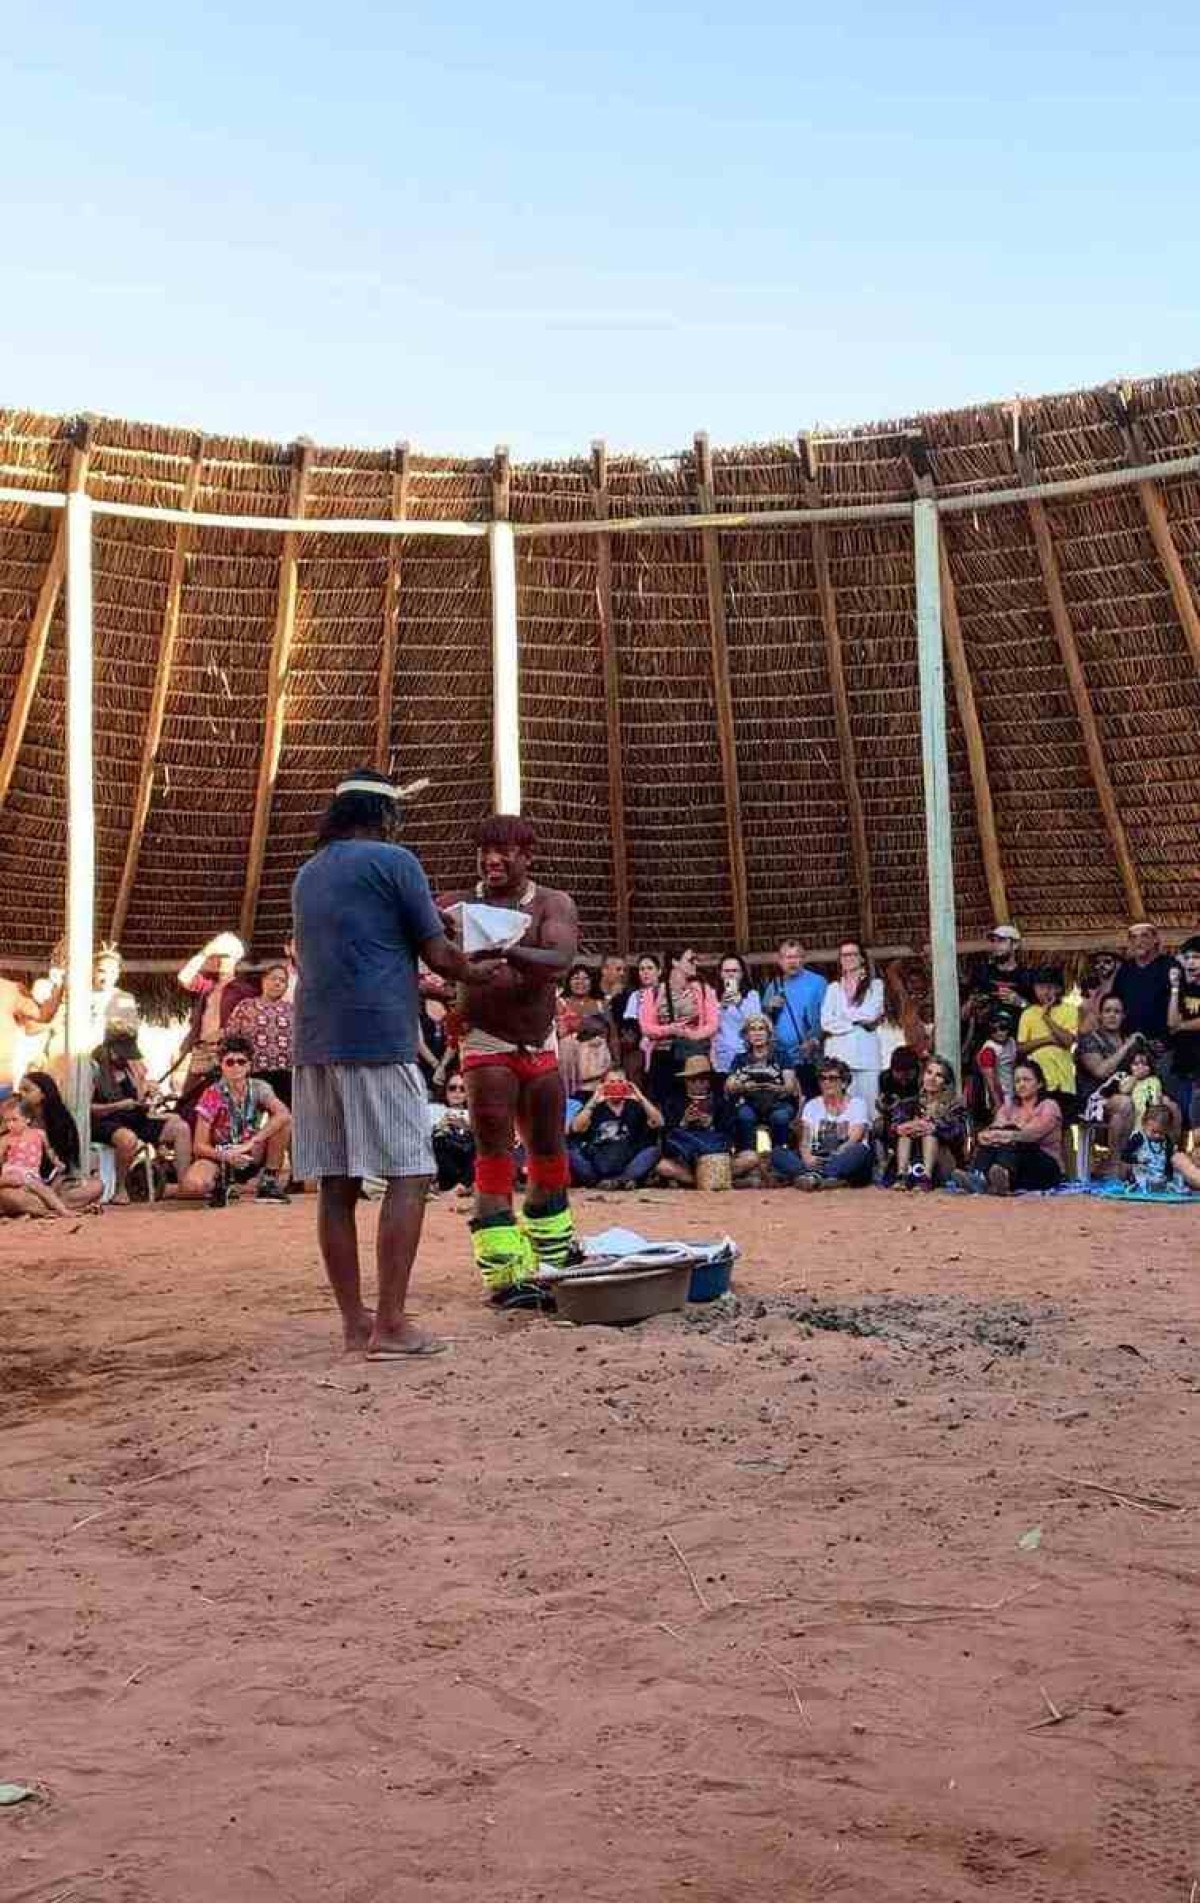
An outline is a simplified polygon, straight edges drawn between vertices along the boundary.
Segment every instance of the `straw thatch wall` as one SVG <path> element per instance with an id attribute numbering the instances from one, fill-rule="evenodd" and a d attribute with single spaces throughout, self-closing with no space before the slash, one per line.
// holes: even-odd
<path id="1" fill-rule="evenodd" d="M 693 452 L 656 460 L 612 456 L 603 501 L 610 514 L 679 514 L 679 535 L 611 537 L 611 634 L 620 680 L 619 745 L 632 942 L 694 940 L 713 950 L 733 938 L 734 917 L 702 537 L 686 528 L 700 475 Z M 1029 510 L 1022 504 L 943 517 L 943 531 L 982 734 L 1011 915 L 1026 929 L 1071 936 L 1120 926 L 1128 899 L 1053 628 Z M 231 529 L 190 531 L 163 741 L 122 944 L 131 957 L 177 957 L 240 916 L 280 586 L 280 540 Z M 857 928 L 863 906 L 850 841 L 848 795 L 810 530 L 785 527 L 719 540 L 752 947 L 762 949 L 796 925 L 819 944 Z M 1200 674 L 1137 487 L 1046 504 L 1063 592 L 1108 773 L 1148 912 L 1185 928 L 1200 919 Z M 604 687 L 597 538 L 518 541 L 522 744 L 527 808 L 542 834 L 544 874 L 575 889 L 591 946 L 613 940 L 619 904 Z M 829 527 L 826 536 L 878 943 L 920 942 L 926 925 L 912 534 L 903 520 Z M 389 756 L 399 777 L 434 781 L 410 814 L 410 837 L 439 886 L 469 871 L 468 828 L 490 802 L 491 694 L 488 559 L 484 542 L 412 538 L 399 545 L 398 618 Z M 337 773 L 375 754 L 390 554 L 382 541 L 300 538 L 295 626 L 282 752 L 257 913 L 256 948 L 266 952 L 286 936 L 288 886 Z M 98 929 L 107 929 L 124 864 L 175 543 L 175 525 L 96 518 Z M 0 827 L 5 924 L 0 956 L 40 957 L 61 929 L 64 868 L 64 627 L 60 597 Z M 179 506 L 197 454 L 196 508 L 230 514 L 287 514 L 294 448 L 93 418 L 87 484 L 92 496 Z M 821 437 L 815 475 L 825 503 L 909 501 L 916 487 L 910 438 L 921 436 L 939 495 L 986 493 L 1017 481 L 1012 415 L 999 404 Z M 0 504 L 0 721 L 5 727 L 55 540 L 57 515 Z M 1023 403 L 1024 438 L 1045 481 L 1122 467 L 1131 450 L 1106 390 Z M 392 515 L 397 503 L 394 451 L 312 450 L 303 509 L 320 517 Z M 716 508 L 801 508 L 813 498 L 795 441 L 713 452 Z M 492 462 L 407 457 L 403 509 L 414 519 L 487 519 L 494 503 Z M 1134 385 L 1127 408 L 1148 461 L 1200 451 L 1200 373 Z M 991 913 L 963 731 L 950 696 L 951 779 L 961 935 L 979 933 Z M 65 487 L 72 443 L 70 421 L 0 410 L 0 484 Z M 591 460 L 513 468 L 506 498 L 514 522 L 591 519 L 600 505 Z M 1156 484 L 1193 601 L 1200 599 L 1200 480 Z"/>

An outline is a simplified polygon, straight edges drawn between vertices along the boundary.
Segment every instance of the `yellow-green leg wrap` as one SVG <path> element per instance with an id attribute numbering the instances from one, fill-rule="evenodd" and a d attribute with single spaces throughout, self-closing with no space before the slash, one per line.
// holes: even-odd
<path id="1" fill-rule="evenodd" d="M 534 1214 L 527 1207 L 521 1218 L 521 1224 L 539 1264 L 561 1268 L 578 1259 L 579 1253 L 572 1216 L 565 1192 L 556 1194 Z"/>
<path id="2" fill-rule="evenodd" d="M 470 1225 L 474 1257 L 486 1290 L 491 1293 L 522 1286 L 532 1281 L 537 1273 L 538 1261 L 530 1240 L 511 1212 L 503 1212 L 497 1215 L 473 1220 Z"/>

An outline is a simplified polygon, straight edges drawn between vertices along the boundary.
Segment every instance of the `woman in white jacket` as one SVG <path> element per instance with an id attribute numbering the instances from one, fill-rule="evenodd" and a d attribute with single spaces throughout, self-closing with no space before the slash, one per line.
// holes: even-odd
<path id="1" fill-rule="evenodd" d="M 863 1098 L 873 1117 L 881 1067 L 878 1028 L 884 1017 L 884 989 L 863 947 L 857 941 L 846 941 L 839 949 L 840 975 L 826 989 L 821 1012 L 826 1056 L 839 1058 L 852 1072 L 851 1094 Z"/>

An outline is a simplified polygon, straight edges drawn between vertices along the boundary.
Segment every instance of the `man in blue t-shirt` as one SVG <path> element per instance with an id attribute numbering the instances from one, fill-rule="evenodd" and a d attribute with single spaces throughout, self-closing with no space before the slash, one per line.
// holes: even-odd
<path id="1" fill-rule="evenodd" d="M 380 1361 L 436 1352 L 443 1346 L 407 1320 L 404 1307 L 434 1164 L 424 1081 L 418 1065 L 418 960 L 445 977 L 473 985 L 488 985 L 500 967 L 499 959 L 469 960 L 448 941 L 424 871 L 414 854 L 395 843 L 400 829 L 400 795 L 383 774 L 361 768 L 340 783 L 321 823 L 317 851 L 295 877 L 292 900 L 298 981 L 294 1009 L 293 1165 L 297 1177 L 320 1179 L 320 1249 L 341 1314 L 347 1348 L 365 1347 L 368 1359 Z M 355 1212 L 363 1177 L 384 1178 L 388 1184 L 378 1220 L 378 1304 L 373 1318 L 361 1300 Z"/>
<path id="2" fill-rule="evenodd" d="M 827 985 L 823 977 L 805 967 L 805 947 L 799 939 L 789 938 L 780 942 L 777 953 L 778 975 L 768 980 L 761 993 L 762 1007 L 774 1024 L 774 1058 L 782 1068 L 794 1070 L 803 1085 L 805 1099 L 816 1094 L 816 1063 L 821 1053 L 821 1009 Z"/>

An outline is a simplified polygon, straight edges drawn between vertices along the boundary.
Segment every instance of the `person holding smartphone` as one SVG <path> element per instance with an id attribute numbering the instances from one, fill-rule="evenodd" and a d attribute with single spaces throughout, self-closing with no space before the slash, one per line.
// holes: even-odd
<path id="1" fill-rule="evenodd" d="M 611 1068 L 570 1124 L 568 1151 L 573 1184 L 583 1187 L 631 1188 L 645 1180 L 659 1161 L 661 1150 L 655 1134 L 663 1129 L 663 1113 L 627 1077 L 620 1066 Z"/>

